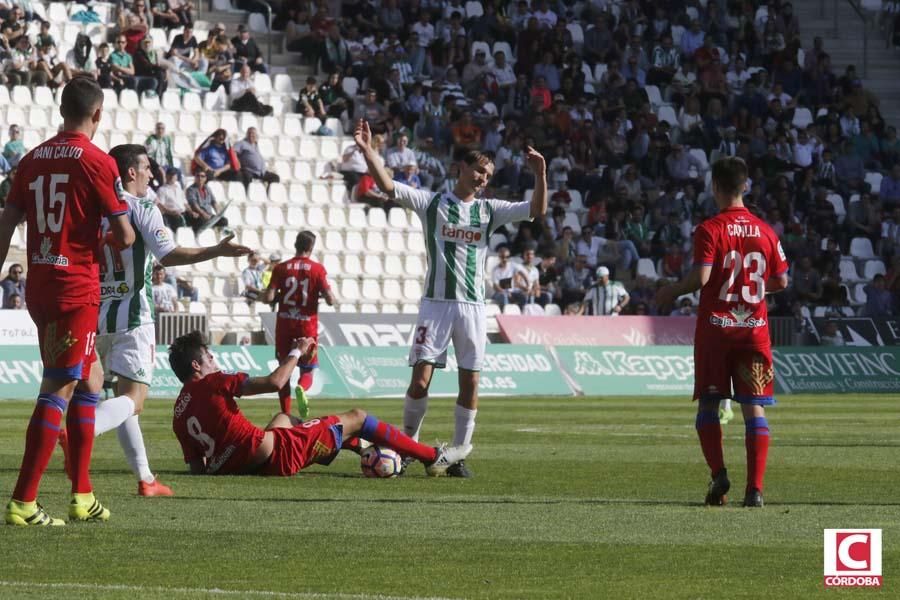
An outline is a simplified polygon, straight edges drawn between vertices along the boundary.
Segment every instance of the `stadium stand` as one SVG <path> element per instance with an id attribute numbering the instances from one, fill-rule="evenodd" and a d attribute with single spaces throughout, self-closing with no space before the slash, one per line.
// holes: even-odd
<path id="1" fill-rule="evenodd" d="M 17 153 L 52 135 L 61 122 L 56 108 L 62 83 L 74 72 L 92 73 L 107 87 L 104 119 L 94 143 L 105 149 L 124 142 L 147 143 L 157 123 L 165 125 L 169 141 L 150 152 L 161 167 L 173 166 L 184 189 L 193 182 L 194 155 L 214 130 L 226 129 L 229 144 L 238 144 L 251 126 L 259 130 L 258 152 L 278 181 L 212 181 L 209 185 L 229 225 L 241 241 L 275 256 L 289 256 L 296 231 L 308 227 L 320 235 L 314 257 L 324 262 L 339 296 L 338 312 L 414 312 L 427 260 L 419 221 L 400 208 L 359 203 L 365 182 L 349 134 L 357 117 L 369 119 L 388 159 L 404 134 L 411 142 L 393 176 L 436 190 L 453 189 L 452 154 L 463 146 L 496 153 L 496 172 L 487 194 L 516 201 L 528 198 L 533 183 L 522 162 L 522 146 L 533 145 L 547 156 L 552 206 L 544 220 L 492 233 L 491 249 L 507 245 L 517 258 L 527 249 L 558 257 L 555 267 L 540 270 L 542 287 L 554 298 L 543 310 L 507 304 L 506 313 L 569 314 L 562 302 L 562 277 L 577 254 L 591 252 L 589 264 L 606 265 L 635 294 L 628 311 L 666 315 L 671 309 L 653 304 L 652 289 L 690 268 L 692 227 L 714 211 L 709 188 L 709 163 L 722 156 L 742 156 L 751 165 L 752 181 L 746 202 L 775 227 L 793 264 L 808 256 L 826 291 L 818 301 L 802 299 L 793 289 L 772 299 L 772 315 L 791 315 L 833 303 L 865 313 L 867 289 L 875 275 L 884 273 L 895 315 L 900 297 L 900 150 L 895 128 L 881 117 L 880 102 L 849 65 L 836 66 L 823 40 L 804 40 L 798 15 L 814 3 L 777 2 L 704 3 L 657 13 L 652 3 L 470 2 L 406 3 L 400 23 L 379 9 L 380 2 L 331 2 L 331 13 L 317 13 L 311 2 L 283 2 L 271 23 L 224 0 L 176 22 L 147 14 L 144 0 L 120 6 L 111 3 L 13 2 L 0 27 L 6 44 L 0 47 L 0 144 L 11 167 Z M 270 309 L 237 297 L 241 264 L 224 259 L 180 270 L 179 276 L 192 280 L 198 299 L 183 298 L 186 310 L 210 315 L 213 330 L 256 329 L 258 312 Z M 223 230 L 178 228 L 177 239 L 188 245 L 218 239 Z M 248 92 L 259 101 L 238 103 L 244 112 L 227 109 Z M 130 63 L 137 67 L 133 77 L 109 66 Z M 16 47 L 20 19 L 29 46 Z M 19 231 L 13 242 L 21 257 L 25 237 Z M 583 226 L 590 228 L 591 244 L 579 239 Z M 880 19 L 892 33 L 893 12 Z M 191 23 L 194 37 L 185 39 L 183 24 Z M 238 75 L 245 61 L 252 68 L 248 77 Z M 121 35 L 128 52 L 115 48 Z"/>

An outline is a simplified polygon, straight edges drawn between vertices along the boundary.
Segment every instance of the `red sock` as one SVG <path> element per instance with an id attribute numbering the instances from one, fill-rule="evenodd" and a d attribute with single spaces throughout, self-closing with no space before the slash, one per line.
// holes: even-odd
<path id="1" fill-rule="evenodd" d="M 380 421 L 369 414 L 365 419 L 359 437 L 376 444 L 388 447 L 405 456 L 410 456 L 422 462 L 427 463 L 433 462 L 437 456 L 437 452 L 435 448 L 419 443 L 391 425 Z"/>
<path id="2" fill-rule="evenodd" d="M 767 457 L 770 441 L 770 434 L 767 419 L 763 417 L 756 417 L 745 421 L 745 442 L 747 465 L 747 492 L 751 489 L 763 490 L 763 483 L 767 461 Z"/>
<path id="3" fill-rule="evenodd" d="M 66 416 L 66 426 L 68 434 L 72 475 L 72 493 L 90 493 L 92 489 L 89 472 L 91 456 L 94 439 L 95 413 L 96 407 L 99 400 L 99 393 L 76 391 L 73 398 Z"/>
<path id="4" fill-rule="evenodd" d="M 42 476 L 46 469 L 58 439 L 63 415 L 67 404 L 66 400 L 54 394 L 42 393 L 38 397 L 37 402 L 27 429 L 25 443 L 25 450 L 17 482 L 13 494 L 13 499 L 23 502 L 35 501 Z"/>
<path id="5" fill-rule="evenodd" d="M 279 390 L 279 401 L 282 413 L 290 414 L 292 397 L 292 393 L 291 387 L 289 382 Z"/>
<path id="6" fill-rule="evenodd" d="M 312 371 L 302 371 L 299 381 L 299 386 L 307 391 L 311 388 L 313 381 L 313 375 Z"/>
<path id="7" fill-rule="evenodd" d="M 718 408 L 714 411 L 710 411 L 698 412 L 696 420 L 696 426 L 702 450 L 713 477 L 724 467 L 722 432 L 721 426 L 718 415 Z"/>

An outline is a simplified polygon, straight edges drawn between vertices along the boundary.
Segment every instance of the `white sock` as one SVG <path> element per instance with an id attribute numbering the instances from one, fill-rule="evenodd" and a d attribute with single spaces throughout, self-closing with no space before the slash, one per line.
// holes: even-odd
<path id="1" fill-rule="evenodd" d="M 403 419 L 404 425 L 404 433 L 418 442 L 422 424 L 427 411 L 428 399 L 427 395 L 419 399 L 415 399 L 407 395 L 404 404 L 404 415 Z"/>
<path id="2" fill-rule="evenodd" d="M 143 482 L 152 483 L 155 479 L 150 469 L 138 415 L 132 415 L 123 422 L 117 429 L 117 435 L 131 469 Z"/>
<path id="3" fill-rule="evenodd" d="M 730 398 L 726 398 L 721 401 L 721 409 L 726 410 L 726 411 L 731 409 L 731 405 L 732 401 Z"/>
<path id="4" fill-rule="evenodd" d="M 471 444 L 471 440 L 474 432 L 477 409 L 469 409 L 456 404 L 455 409 L 455 429 L 453 441 L 454 446 L 466 445 Z"/>
<path id="5" fill-rule="evenodd" d="M 126 395 L 122 395 L 100 402 L 96 409 L 95 420 L 95 437 L 118 427 L 127 419 L 134 414 L 135 405 L 132 399 Z"/>

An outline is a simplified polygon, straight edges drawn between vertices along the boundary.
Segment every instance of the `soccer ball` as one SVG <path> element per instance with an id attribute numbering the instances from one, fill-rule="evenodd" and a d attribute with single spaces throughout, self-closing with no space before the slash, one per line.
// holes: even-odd
<path id="1" fill-rule="evenodd" d="M 393 450 L 373 445 L 366 448 L 361 452 L 361 469 L 364 476 L 374 478 L 389 478 L 397 476 L 400 472 L 401 468 L 401 456 Z"/>

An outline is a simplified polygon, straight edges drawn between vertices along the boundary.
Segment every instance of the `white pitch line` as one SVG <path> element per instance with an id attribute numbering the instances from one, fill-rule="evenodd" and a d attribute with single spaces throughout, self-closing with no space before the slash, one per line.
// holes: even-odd
<path id="1" fill-rule="evenodd" d="M 393 596 L 369 594 L 303 592 L 284 592 L 264 590 L 230 590 L 215 588 L 199 588 L 148 586 L 120 584 L 86 584 L 70 582 L 58 582 L 54 583 L 40 582 L 8 581 L 0 580 L 0 587 L 40 589 L 107 591 L 142 592 L 157 592 L 179 594 L 200 594 L 228 596 L 299 599 L 304 600 L 322 600 L 326 599 L 345 600 L 460 600 L 446 597 Z"/>

